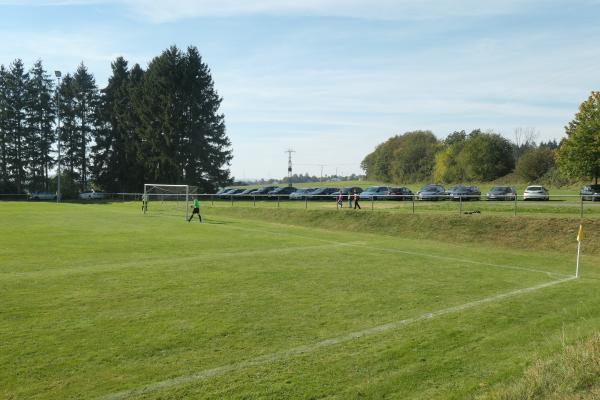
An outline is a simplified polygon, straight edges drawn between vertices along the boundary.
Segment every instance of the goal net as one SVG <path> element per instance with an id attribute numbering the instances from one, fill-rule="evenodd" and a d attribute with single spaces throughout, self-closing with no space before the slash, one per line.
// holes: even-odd
<path id="1" fill-rule="evenodd" d="M 184 216 L 186 219 L 189 218 L 192 195 L 197 191 L 197 187 L 186 185 L 152 184 L 145 184 L 142 199 L 142 209 L 145 214 L 149 213 L 180 216 Z"/>

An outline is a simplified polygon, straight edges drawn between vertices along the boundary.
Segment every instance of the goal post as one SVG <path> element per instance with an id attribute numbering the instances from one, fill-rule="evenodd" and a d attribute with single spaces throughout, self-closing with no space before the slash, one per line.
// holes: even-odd
<path id="1" fill-rule="evenodd" d="M 197 187 L 188 185 L 158 184 L 144 184 L 144 191 L 142 199 L 144 213 L 153 212 L 166 214 L 183 215 L 187 220 L 189 217 L 190 196 L 197 191 Z"/>

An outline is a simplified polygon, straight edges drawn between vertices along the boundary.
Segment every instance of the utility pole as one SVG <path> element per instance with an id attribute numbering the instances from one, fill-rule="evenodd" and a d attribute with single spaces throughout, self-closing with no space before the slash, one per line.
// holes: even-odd
<path id="1" fill-rule="evenodd" d="M 57 203 L 61 202 L 60 201 L 61 195 L 61 151 L 60 128 L 60 87 L 61 75 L 62 77 L 61 71 L 55 71 L 55 75 L 57 79 L 57 129 L 56 127 L 57 135 L 57 147 L 58 151 L 57 168 Z"/>
<path id="2" fill-rule="evenodd" d="M 294 150 L 290 148 L 291 149 L 286 150 L 285 153 L 288 153 L 288 183 L 291 188 L 292 185 L 292 153 L 296 153 L 295 152 Z"/>

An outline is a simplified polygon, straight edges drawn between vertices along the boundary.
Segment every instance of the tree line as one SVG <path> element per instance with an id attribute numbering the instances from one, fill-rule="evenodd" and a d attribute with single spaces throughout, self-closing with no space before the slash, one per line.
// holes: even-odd
<path id="1" fill-rule="evenodd" d="M 145 70 L 138 64 L 131 65 L 121 56 L 111 64 L 112 72 L 105 88 L 99 89 L 94 77 L 82 62 L 74 73 L 66 73 L 58 86 L 39 60 L 28 71 L 20 59 L 0 68 L 0 193 L 19 193 L 56 190 L 56 175 L 60 142 L 62 191 L 65 196 L 73 196 L 79 192 L 94 189 L 112 192 L 139 192 L 145 182 L 193 185 L 208 191 L 231 182 L 229 164 L 232 158 L 231 144 L 226 134 L 224 116 L 219 110 L 222 99 L 215 90 L 210 70 L 194 46 L 182 51 L 173 45 L 151 60 Z"/>
<path id="2" fill-rule="evenodd" d="M 576 180 L 592 179 L 597 183 L 600 172 L 600 92 L 593 92 L 590 96 L 580 107 L 574 118 L 565 129 L 566 136 L 558 143 L 554 140 L 537 144 L 535 140 L 535 130 L 518 128 L 515 132 L 515 140 L 511 141 L 495 132 L 484 132 L 478 129 L 467 133 L 463 130 L 451 133 L 443 140 L 438 140 L 431 131 L 414 131 L 395 136 L 380 145 L 363 159 L 361 165 L 370 179 L 388 182 L 405 183 L 432 181 L 443 183 L 474 182 L 487 182 L 513 174 L 511 178 L 532 182 L 546 182 L 551 184 L 560 185 Z"/>

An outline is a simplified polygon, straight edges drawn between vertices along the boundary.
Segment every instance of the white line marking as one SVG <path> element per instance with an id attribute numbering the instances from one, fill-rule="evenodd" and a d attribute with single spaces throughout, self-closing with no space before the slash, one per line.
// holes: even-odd
<path id="1" fill-rule="evenodd" d="M 470 309 L 480 305 L 498 302 L 508 298 L 546 288 L 576 279 L 576 277 L 572 276 L 564 279 L 548 282 L 531 287 L 516 290 L 436 311 L 423 314 L 419 316 L 385 324 L 327 339 L 311 344 L 299 346 L 288 350 L 256 357 L 252 359 L 232 364 L 200 371 L 191 375 L 177 377 L 149 384 L 143 387 L 123 391 L 107 395 L 100 398 L 102 400 L 120 400 L 182 385 L 199 381 L 237 371 L 250 367 L 258 366 L 278 361 L 291 356 L 315 352 L 320 349 L 351 341 L 355 339 L 372 336 L 399 329 L 405 326 Z"/>

